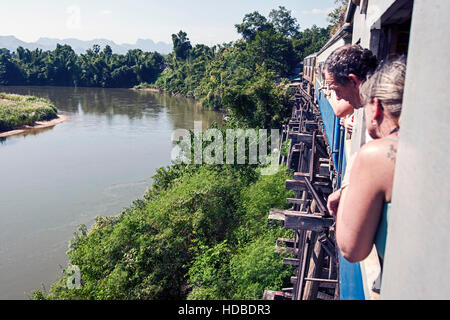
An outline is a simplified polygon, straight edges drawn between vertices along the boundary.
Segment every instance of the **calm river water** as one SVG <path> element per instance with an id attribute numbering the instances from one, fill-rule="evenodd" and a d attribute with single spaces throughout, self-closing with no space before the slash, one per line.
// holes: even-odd
<path id="1" fill-rule="evenodd" d="M 217 112 L 203 110 L 190 100 L 149 92 L 138 92 L 126 89 L 69 88 L 57 87 L 0 87 L 0 92 L 33 95 L 50 99 L 61 113 L 70 116 L 67 121 L 52 128 L 0 140 L 0 299 L 27 299 L 31 292 L 42 287 L 48 288 L 62 273 L 62 268 L 66 267 L 68 260 L 65 254 L 69 241 L 80 224 L 92 225 L 96 216 L 114 216 L 142 195 L 151 184 L 151 177 L 159 167 L 169 165 L 173 146 L 170 135 L 177 128 L 194 129 L 194 121 L 203 121 L 204 128 L 214 121 L 220 122 L 223 116 Z"/>

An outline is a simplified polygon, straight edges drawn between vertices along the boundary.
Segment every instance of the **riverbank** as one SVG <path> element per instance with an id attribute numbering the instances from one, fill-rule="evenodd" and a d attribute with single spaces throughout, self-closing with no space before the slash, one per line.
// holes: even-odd
<path id="1" fill-rule="evenodd" d="M 34 129 L 39 129 L 52 126 L 65 120 L 65 117 L 59 117 L 57 113 L 57 109 L 49 100 L 29 95 L 25 95 L 0 93 L 0 137 L 4 137 L 20 133 L 27 130 Z"/>
<path id="2" fill-rule="evenodd" d="M 4 138 L 9 137 L 15 135 L 24 133 L 28 131 L 42 129 L 52 127 L 65 121 L 68 119 L 68 115 L 58 115 L 57 118 L 47 121 L 36 121 L 33 126 L 27 125 L 22 126 L 24 127 L 17 128 L 17 129 L 4 132 L 0 132 L 0 138 Z"/>

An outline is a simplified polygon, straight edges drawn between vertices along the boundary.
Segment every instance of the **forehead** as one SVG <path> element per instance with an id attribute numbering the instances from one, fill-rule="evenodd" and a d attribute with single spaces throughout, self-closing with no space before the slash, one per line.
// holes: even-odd
<path id="1" fill-rule="evenodd" d="M 325 82 L 329 85 L 334 85 L 336 84 L 335 80 L 331 74 L 326 71 L 324 72 L 325 78 Z"/>

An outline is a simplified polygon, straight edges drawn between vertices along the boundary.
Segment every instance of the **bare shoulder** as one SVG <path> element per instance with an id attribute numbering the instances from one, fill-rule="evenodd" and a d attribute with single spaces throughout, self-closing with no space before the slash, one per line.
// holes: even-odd
<path id="1" fill-rule="evenodd" d="M 397 154 L 398 144 L 397 142 L 389 139 L 376 139 L 378 140 L 373 140 L 367 143 L 363 146 L 361 148 L 358 155 L 359 160 L 368 163 L 380 163 L 391 162 L 395 164 Z"/>

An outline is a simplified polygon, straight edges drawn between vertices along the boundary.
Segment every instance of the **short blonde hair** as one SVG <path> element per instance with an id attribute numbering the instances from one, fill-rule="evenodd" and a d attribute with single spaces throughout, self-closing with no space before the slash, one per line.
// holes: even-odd
<path id="1" fill-rule="evenodd" d="M 394 60 L 384 63 L 376 70 L 374 74 L 367 79 L 360 87 L 360 95 L 363 105 L 373 102 L 376 97 L 381 103 L 384 109 L 395 118 L 399 118 L 401 114 L 406 71 L 406 60 L 403 56 Z"/>

